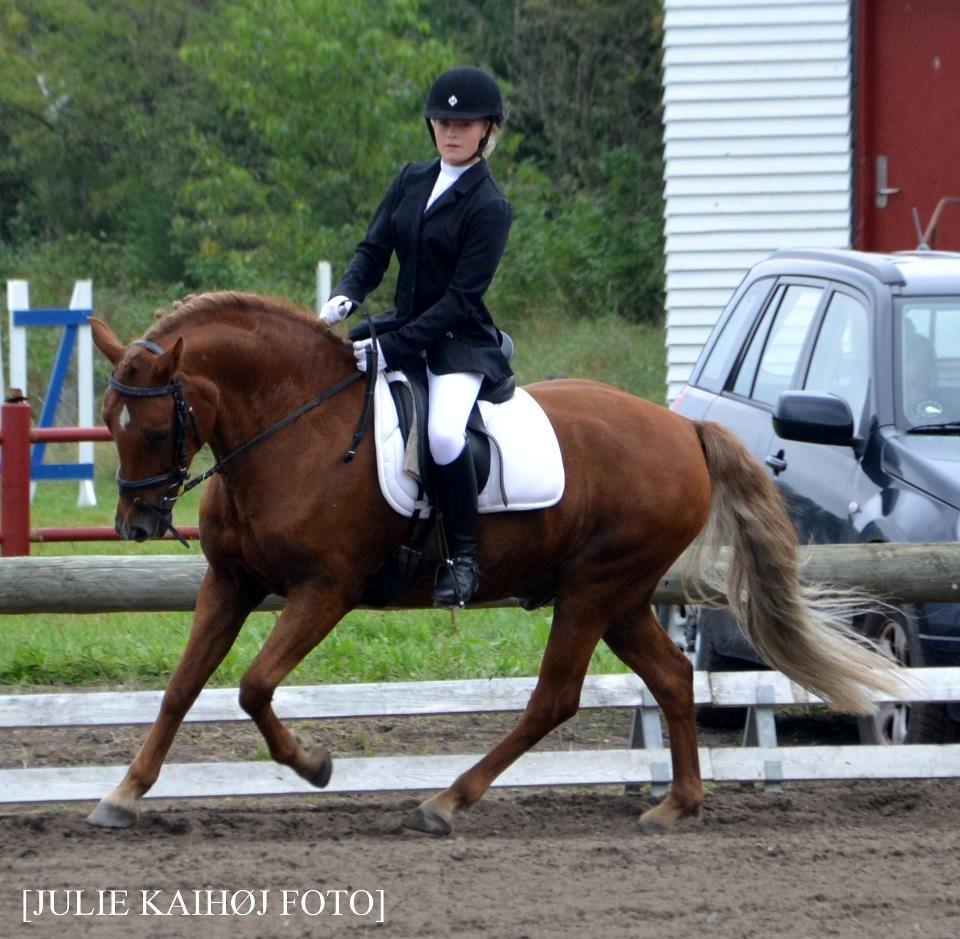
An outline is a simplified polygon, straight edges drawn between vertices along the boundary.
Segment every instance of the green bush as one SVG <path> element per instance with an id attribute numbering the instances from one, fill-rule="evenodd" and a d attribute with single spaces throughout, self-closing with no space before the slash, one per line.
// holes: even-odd
<path id="1" fill-rule="evenodd" d="M 642 160 L 635 150 L 623 147 L 606 152 L 598 161 L 603 180 L 597 189 L 564 190 L 555 186 L 544 172 L 523 164 L 508 176 L 505 187 L 514 209 L 515 219 L 508 248 L 490 296 L 499 306 L 517 310 L 548 307 L 571 317 L 595 318 L 611 312 L 635 322 L 659 322 L 662 317 L 662 229 L 660 215 L 648 210 Z"/>

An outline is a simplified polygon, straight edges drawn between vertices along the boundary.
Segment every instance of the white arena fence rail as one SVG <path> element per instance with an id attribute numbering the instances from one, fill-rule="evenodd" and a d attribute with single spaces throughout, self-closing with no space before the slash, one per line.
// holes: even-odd
<path id="1" fill-rule="evenodd" d="M 764 783 L 772 789 L 787 781 L 820 780 L 940 778 L 960 777 L 960 745 L 864 746 L 777 746 L 773 713 L 775 707 L 818 705 L 820 700 L 777 672 L 695 673 L 696 703 L 751 708 L 745 746 L 701 747 L 700 760 L 704 780 Z M 670 753 L 663 745 L 659 713 L 647 688 L 633 675 L 588 676 L 584 686 L 581 708 L 635 708 L 640 729 L 633 737 L 641 746 L 630 749 L 534 751 L 525 755 L 495 782 L 500 787 L 615 785 L 649 785 L 661 792 L 670 779 Z M 278 689 L 273 703 L 279 716 L 286 719 L 323 719 L 520 711 L 525 706 L 536 680 L 532 678 L 288 687 Z M 0 728 L 139 725 L 151 723 L 158 710 L 162 691 L 37 694 L 0 696 Z M 268 761 L 167 764 L 147 798 L 243 797 L 319 793 L 315 788 L 288 769 Z M 440 790 L 480 758 L 480 754 L 434 756 L 402 756 L 335 759 L 333 777 L 325 793 Z M 95 801 L 123 779 L 127 765 L 8 769 L 0 771 L 0 803 Z M 960 668 L 910 669 L 913 700 L 960 702 Z M 219 722 L 249 720 L 237 703 L 237 689 L 204 689 L 188 716 L 187 722 Z M 877 702 L 896 700 L 876 694 Z"/>
<path id="2" fill-rule="evenodd" d="M 749 708 L 743 746 L 700 748 L 700 763 L 705 780 L 759 782 L 773 788 L 785 781 L 869 778 L 960 778 L 960 745 L 778 747 L 773 708 L 819 704 L 818 699 L 777 672 L 760 672 L 695 673 L 695 699 L 698 704 Z M 0 559 L 0 614 L 46 612 L 191 611 L 207 564 L 202 557 L 89 557 L 24 557 Z M 503 787 L 583 785 L 650 785 L 654 793 L 663 792 L 670 778 L 670 756 L 664 745 L 660 715 L 650 691 L 633 675 L 588 676 L 581 700 L 582 708 L 623 708 L 635 711 L 628 749 L 534 751 L 523 756 L 494 783 Z M 284 719 L 325 719 L 521 711 L 535 685 L 535 678 L 504 679 L 341 685 L 279 688 L 273 701 L 277 714 Z M 891 602 L 956 602 L 960 596 L 960 543 L 811 546 L 803 550 L 802 578 L 854 589 Z M 150 724 L 159 710 L 162 691 L 0 695 L 0 728 Z M 268 761 L 166 765 L 148 798 L 287 795 L 318 792 L 290 770 Z M 336 759 L 328 793 L 442 789 L 481 757 L 478 753 L 447 756 L 403 756 Z M 96 801 L 123 778 L 127 765 L 0 769 L 0 803 Z M 960 703 L 960 668 L 912 669 L 912 700 Z M 192 723 L 248 720 L 237 704 L 236 689 L 204 689 L 186 719 Z M 681 562 L 660 582 L 654 601 L 678 604 L 701 586 L 688 580 Z M 279 609 L 283 598 L 270 597 L 262 608 Z M 896 700 L 876 695 L 877 702 Z"/>

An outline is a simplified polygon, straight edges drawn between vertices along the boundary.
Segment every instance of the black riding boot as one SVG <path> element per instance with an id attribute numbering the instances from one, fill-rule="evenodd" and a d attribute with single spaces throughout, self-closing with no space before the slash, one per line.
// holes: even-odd
<path id="1" fill-rule="evenodd" d="M 450 464 L 434 467 L 436 498 L 442 517 L 450 558 L 441 560 L 433 595 L 434 605 L 446 607 L 462 607 L 470 601 L 478 586 L 477 546 L 476 533 L 478 509 L 477 483 L 473 459 L 469 447 L 465 446 L 459 456 Z"/>

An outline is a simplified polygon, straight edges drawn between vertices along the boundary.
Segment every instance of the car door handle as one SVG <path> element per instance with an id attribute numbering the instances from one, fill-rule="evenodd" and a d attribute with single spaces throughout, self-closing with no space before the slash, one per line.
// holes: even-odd
<path id="1" fill-rule="evenodd" d="M 784 451 L 780 450 L 776 455 L 770 454 L 766 457 L 765 462 L 773 471 L 774 475 L 777 475 L 785 470 L 788 466 L 787 462 L 784 458 Z"/>

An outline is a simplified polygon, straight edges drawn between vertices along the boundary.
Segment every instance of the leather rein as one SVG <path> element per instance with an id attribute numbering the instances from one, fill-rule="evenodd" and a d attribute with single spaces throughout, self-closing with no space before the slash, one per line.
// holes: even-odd
<path id="1" fill-rule="evenodd" d="M 134 505 L 151 513 L 159 522 L 162 534 L 169 530 L 185 547 L 189 547 L 187 541 L 171 522 L 173 508 L 180 497 L 223 469 L 226 464 L 269 438 L 308 412 L 366 376 L 365 398 L 358 423 L 350 445 L 343 458 L 343 463 L 352 461 L 367 430 L 372 413 L 374 391 L 378 375 L 378 349 L 374 324 L 370 321 L 371 342 L 366 351 L 366 372 L 355 371 L 240 445 L 202 473 L 191 477 L 186 447 L 188 432 L 192 432 L 200 449 L 204 444 L 194 410 L 185 399 L 179 377 L 174 377 L 165 385 L 149 387 L 130 386 L 119 382 L 112 373 L 108 379 L 109 387 L 123 395 L 140 398 L 172 396 L 174 405 L 173 426 L 173 458 L 176 468 L 156 475 L 135 480 L 123 479 L 118 468 L 116 479 L 121 496 L 163 486 L 167 488 L 159 504 L 145 501 L 138 496 L 133 499 Z M 157 356 L 165 351 L 151 340 L 139 339 L 130 344 L 142 346 Z"/>

